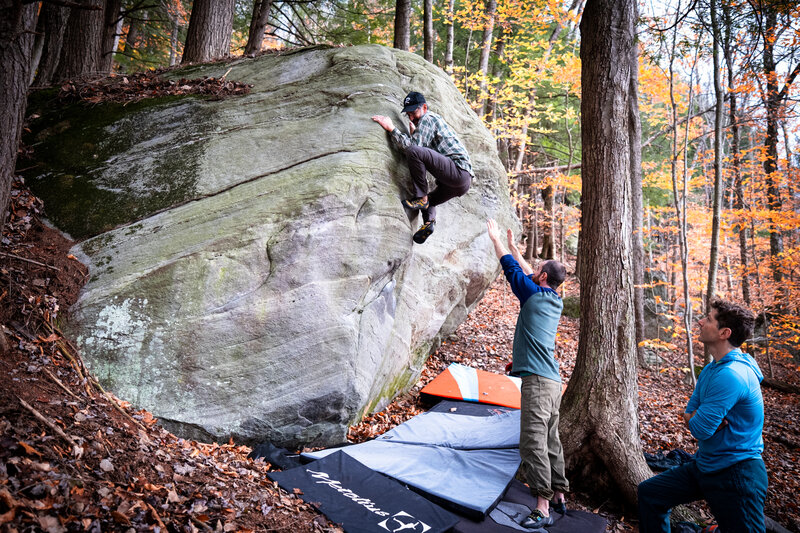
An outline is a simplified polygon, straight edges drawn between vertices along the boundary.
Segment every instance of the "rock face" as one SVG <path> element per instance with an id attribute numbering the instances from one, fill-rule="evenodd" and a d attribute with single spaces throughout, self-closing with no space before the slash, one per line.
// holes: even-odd
<path id="1" fill-rule="evenodd" d="M 373 45 L 347 48 L 319 48 L 176 71 L 174 77 L 222 76 L 253 84 L 251 95 L 214 101 L 190 97 L 141 104 L 61 110 L 55 118 L 43 116 L 36 143 L 43 162 L 27 179 L 45 199 L 50 218 L 75 237 L 87 237 L 72 252 L 90 266 L 91 276 L 66 326 L 93 371 L 116 395 L 149 410 L 176 433 L 199 439 L 269 440 L 285 446 L 326 445 L 344 441 L 348 425 L 414 384 L 430 351 L 463 320 L 499 271 L 485 228 L 486 218 L 495 217 L 503 227 L 519 228 L 508 198 L 506 178 L 491 136 L 443 72 L 416 55 Z M 422 221 L 399 204 L 411 191 L 407 167 L 387 135 L 370 117 L 376 113 L 390 115 L 396 124 L 407 124 L 400 114 L 402 97 L 412 89 L 426 94 L 431 110 L 441 114 L 459 135 L 472 156 L 476 177 L 469 194 L 440 206 L 435 234 L 423 245 L 412 244 L 411 236 Z"/>

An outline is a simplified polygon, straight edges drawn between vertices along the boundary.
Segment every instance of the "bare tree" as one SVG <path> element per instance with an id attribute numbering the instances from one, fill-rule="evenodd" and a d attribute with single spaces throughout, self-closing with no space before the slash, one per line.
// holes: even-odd
<path id="1" fill-rule="evenodd" d="M 407 51 L 410 49 L 410 29 L 411 7 L 411 0 L 397 0 L 396 5 L 394 27 L 394 48 Z"/>
<path id="2" fill-rule="evenodd" d="M 631 93 L 631 55 L 635 53 L 635 25 L 637 14 L 636 0 L 588 0 L 581 23 L 582 99 L 581 103 L 582 167 L 581 233 L 579 239 L 579 264 L 581 320 L 581 331 L 576 364 L 562 403 L 560 431 L 569 473 L 579 473 L 582 482 L 597 488 L 613 486 L 628 503 L 636 503 L 636 486 L 651 474 L 644 460 L 638 430 L 638 395 L 633 300 L 631 215 L 629 99 L 635 97 Z"/>
<path id="3" fill-rule="evenodd" d="M 252 56 L 261 50 L 262 45 L 265 34 L 265 31 L 271 8 L 272 0 L 255 0 L 253 10 L 247 43 L 245 49 L 245 55 Z"/>
<path id="4" fill-rule="evenodd" d="M 228 56 L 230 52 L 230 47 L 233 25 L 234 0 L 195 0 L 192 8 L 182 63 L 204 62 L 219 58 Z"/>

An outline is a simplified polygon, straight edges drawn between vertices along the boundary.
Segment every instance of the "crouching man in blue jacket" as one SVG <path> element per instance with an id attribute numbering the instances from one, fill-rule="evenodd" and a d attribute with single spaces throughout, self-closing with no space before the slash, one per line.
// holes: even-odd
<path id="1" fill-rule="evenodd" d="M 670 532 L 669 514 L 672 507 L 705 498 L 716 519 L 722 533 L 747 532 L 765 532 L 765 525 L 763 509 L 767 491 L 767 473 L 762 459 L 764 410 L 760 384 L 763 376 L 755 360 L 738 348 L 753 333 L 754 317 L 752 312 L 728 301 L 714 300 L 708 315 L 699 321 L 699 339 L 708 349 L 714 360 L 703 368 L 694 391 L 682 416 L 692 435 L 698 439 L 698 449 L 694 460 L 664 472 L 639 484 L 638 495 L 641 533 Z"/>

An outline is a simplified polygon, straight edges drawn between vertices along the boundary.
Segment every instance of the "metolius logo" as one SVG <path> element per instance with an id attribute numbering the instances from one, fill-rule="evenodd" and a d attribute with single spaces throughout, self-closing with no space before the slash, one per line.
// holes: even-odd
<path id="1" fill-rule="evenodd" d="M 314 471 L 307 469 L 306 470 L 313 478 L 317 479 L 316 483 L 326 485 L 338 492 L 343 496 L 351 500 L 355 503 L 364 507 L 368 510 L 382 517 L 387 517 L 390 513 L 379 509 L 375 505 L 370 499 L 361 497 L 352 491 L 343 487 L 340 481 L 331 479 L 327 473 Z M 389 530 L 392 531 L 400 531 L 398 530 Z M 422 531 L 427 531 L 427 529 Z"/>
<path id="2" fill-rule="evenodd" d="M 393 533 L 399 532 L 420 533 L 424 533 L 431 529 L 428 525 L 421 521 L 406 513 L 401 511 L 390 517 L 377 525 Z"/>

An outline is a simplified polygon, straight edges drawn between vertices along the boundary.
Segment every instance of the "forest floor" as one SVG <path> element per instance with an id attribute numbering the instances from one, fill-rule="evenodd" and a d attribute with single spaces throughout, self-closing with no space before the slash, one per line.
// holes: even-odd
<path id="1" fill-rule="evenodd" d="M 86 279 L 87 269 L 68 253 L 71 243 L 41 222 L 42 203 L 17 181 L 12 194 L 11 214 L 0 243 L 0 325 L 5 325 L 11 348 L 0 361 L 0 531 L 20 531 L 240 531 L 337 532 L 342 531 L 295 494 L 286 493 L 265 477 L 272 465 L 246 458 L 251 448 L 234 444 L 207 444 L 181 439 L 161 428 L 150 413 L 136 409 L 103 390 L 84 367 L 77 350 L 57 329 Z M 509 360 L 518 304 L 502 279 L 497 280 L 465 321 L 430 358 L 415 388 L 350 430 L 349 439 L 357 443 L 380 434 L 424 410 L 418 391 L 452 361 L 501 373 Z M 800 512 L 796 498 L 800 476 L 800 397 L 764 388 L 766 412 L 764 457 L 771 480 L 766 514 L 794 532 L 800 532 Z M 640 372 L 640 424 L 644 451 L 652 453 L 680 448 L 693 453 L 696 445 L 678 417 L 692 389 L 684 380 L 684 355 L 664 351 L 662 365 Z M 637 531 L 637 521 L 612 496 L 597 494 L 577 480 L 571 480 L 578 490 L 570 495 L 570 506 L 604 515 L 609 521 L 608 531 Z M 579 320 L 563 317 L 559 331 L 558 348 L 563 378 L 568 382 L 577 354 Z M 789 360 L 773 361 L 776 379 L 800 385 L 800 369 Z M 696 515 L 709 516 L 703 505 L 694 505 Z M 568 280 L 565 294 L 575 294 L 575 284 Z"/>

